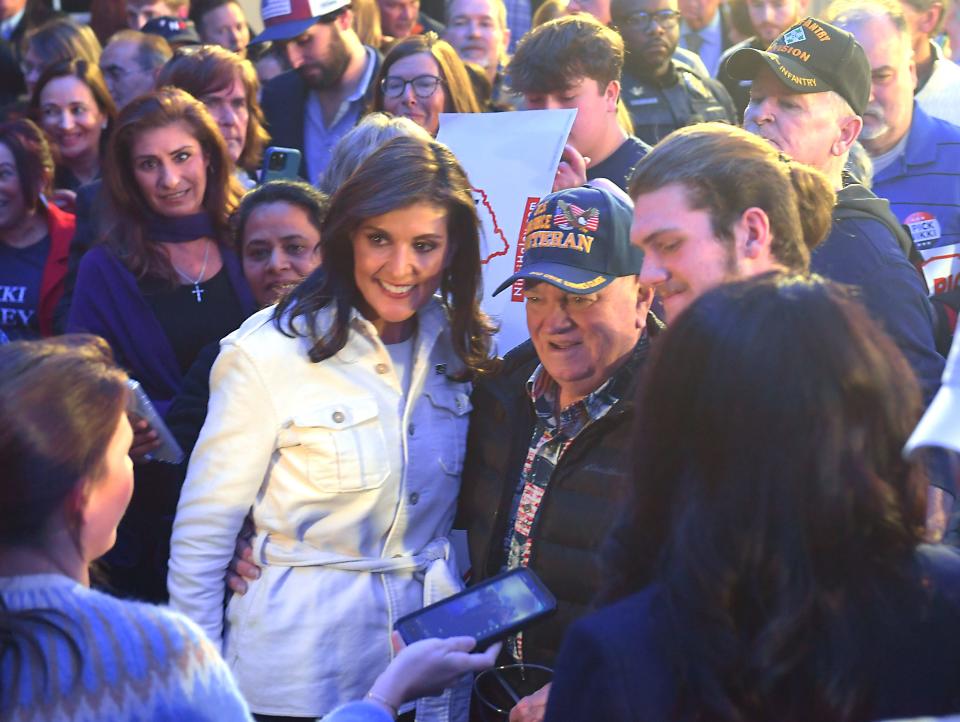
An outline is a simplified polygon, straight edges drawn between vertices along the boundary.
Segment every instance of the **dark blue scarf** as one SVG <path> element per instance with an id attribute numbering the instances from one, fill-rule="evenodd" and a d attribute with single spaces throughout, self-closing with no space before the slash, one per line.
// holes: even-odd
<path id="1" fill-rule="evenodd" d="M 164 216 L 151 211 L 146 216 L 146 238 L 154 242 L 177 243 L 184 243 L 205 237 L 217 239 L 217 232 L 210 214 L 204 210 L 192 215 L 174 217 Z"/>

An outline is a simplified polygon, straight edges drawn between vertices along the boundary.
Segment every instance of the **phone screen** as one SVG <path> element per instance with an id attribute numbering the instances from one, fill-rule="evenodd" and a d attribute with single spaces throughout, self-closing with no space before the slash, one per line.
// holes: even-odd
<path id="1" fill-rule="evenodd" d="M 507 636 L 510 631 L 554 609 L 556 602 L 541 586 L 529 571 L 524 569 L 500 577 L 424 609 L 399 621 L 397 627 L 407 642 L 434 637 L 472 636 L 481 642 L 490 641 Z"/>

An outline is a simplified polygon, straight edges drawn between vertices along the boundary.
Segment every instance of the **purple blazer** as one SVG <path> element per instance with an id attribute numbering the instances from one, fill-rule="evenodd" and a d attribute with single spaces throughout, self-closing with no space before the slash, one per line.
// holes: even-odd
<path id="1" fill-rule="evenodd" d="M 120 260 L 101 245 L 86 253 L 80 263 L 71 309 L 66 328 L 67 332 L 84 332 L 100 335 L 109 342 L 118 361 L 141 383 L 162 416 L 182 386 L 182 375 L 171 344 L 155 315 L 140 291 L 135 277 Z M 229 280 L 246 316 L 256 311 L 256 304 L 242 271 L 240 261 L 232 251 L 221 246 L 220 250 Z"/>

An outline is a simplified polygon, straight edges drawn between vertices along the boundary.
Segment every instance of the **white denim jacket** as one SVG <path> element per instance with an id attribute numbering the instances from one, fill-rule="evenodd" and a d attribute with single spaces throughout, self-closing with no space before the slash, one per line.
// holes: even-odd
<path id="1" fill-rule="evenodd" d="M 209 412 L 190 463 L 173 530 L 169 577 L 171 605 L 194 619 L 221 649 L 254 713 L 318 717 L 347 701 L 361 698 L 392 657 L 390 634 L 395 619 L 424 605 L 424 578 L 447 582 L 433 596 L 449 594 L 458 570 L 445 538 L 453 521 L 466 443 L 470 385 L 448 377 L 463 367 L 451 347 L 449 325 L 436 299 L 419 312 L 409 393 L 405 398 L 389 354 L 372 325 L 354 311 L 346 346 L 332 358 L 313 364 L 308 357 L 309 339 L 285 337 L 274 325 L 272 307 L 254 315 L 224 341 L 212 373 Z M 224 614 L 224 577 L 241 524 L 251 506 L 257 533 L 253 548 L 263 573 L 243 597 L 233 596 Z M 325 310 L 317 321 L 322 328 L 333 314 Z"/>

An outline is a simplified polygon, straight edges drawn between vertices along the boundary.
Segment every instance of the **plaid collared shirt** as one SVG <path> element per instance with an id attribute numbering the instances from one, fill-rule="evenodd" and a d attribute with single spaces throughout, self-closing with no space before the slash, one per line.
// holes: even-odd
<path id="1" fill-rule="evenodd" d="M 534 405 L 536 420 L 522 474 L 522 478 L 514 497 L 510 522 L 504 543 L 507 559 L 506 570 L 528 566 L 535 539 L 531 536 L 542 501 L 561 456 L 581 432 L 591 424 L 604 417 L 623 396 L 633 377 L 633 364 L 627 362 L 609 379 L 592 393 L 561 410 L 557 416 L 559 388 L 541 364 L 527 381 L 527 391 Z M 522 660 L 522 633 L 508 640 L 510 651 L 516 659 Z M 647 344 L 645 334 L 637 349 Z"/>

